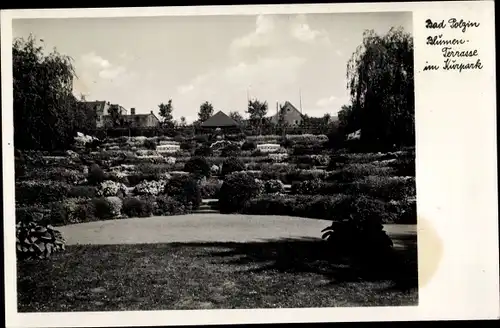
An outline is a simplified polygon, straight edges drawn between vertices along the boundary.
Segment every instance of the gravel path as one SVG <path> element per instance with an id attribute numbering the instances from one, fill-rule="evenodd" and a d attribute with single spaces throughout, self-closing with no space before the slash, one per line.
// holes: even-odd
<path id="1" fill-rule="evenodd" d="M 265 241 L 269 239 L 286 238 L 321 238 L 321 230 L 330 225 L 331 221 L 282 216 L 236 215 L 212 214 L 192 214 L 176 216 L 122 219 L 84 223 L 59 227 L 66 239 L 68 245 L 83 244 L 130 244 L 188 242 L 238 242 Z M 416 225 L 386 225 L 386 231 L 390 234 L 416 235 Z"/>

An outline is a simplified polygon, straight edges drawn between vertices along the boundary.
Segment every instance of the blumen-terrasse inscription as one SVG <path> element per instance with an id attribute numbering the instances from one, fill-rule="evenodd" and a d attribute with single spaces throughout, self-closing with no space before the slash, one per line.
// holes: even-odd
<path id="1" fill-rule="evenodd" d="M 426 62 L 423 71 L 438 71 L 438 70 L 462 72 L 468 70 L 477 70 L 484 69 L 477 49 L 468 46 L 470 41 L 465 34 L 472 29 L 480 26 L 480 22 L 469 21 L 455 18 L 451 18 L 446 21 L 444 20 L 437 21 L 428 19 L 424 22 L 427 29 L 438 32 L 440 34 L 429 35 L 426 40 L 426 45 L 440 48 L 441 53 L 443 60 L 442 64 L 432 63 Z M 461 32 L 463 36 L 446 38 L 447 31 L 456 31 Z"/>

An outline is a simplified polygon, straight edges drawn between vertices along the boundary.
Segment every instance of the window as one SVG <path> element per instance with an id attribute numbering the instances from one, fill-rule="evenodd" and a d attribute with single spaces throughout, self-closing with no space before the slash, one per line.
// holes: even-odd
<path id="1" fill-rule="evenodd" d="M 287 112 L 290 112 L 290 108 L 287 108 Z"/>

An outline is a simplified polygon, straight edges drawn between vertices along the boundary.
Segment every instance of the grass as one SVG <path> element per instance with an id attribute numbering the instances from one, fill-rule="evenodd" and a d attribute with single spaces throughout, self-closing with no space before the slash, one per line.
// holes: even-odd
<path id="1" fill-rule="evenodd" d="M 56 254 L 49 261 L 18 262 L 18 312 L 29 312 L 151 310 L 192 309 L 268 308 L 289 307 L 381 306 L 417 305 L 418 299 L 416 286 L 416 236 L 402 241 L 409 247 L 400 253 L 410 264 L 404 274 L 398 270 L 391 269 L 376 278 L 365 277 L 362 281 L 346 264 L 338 263 L 333 265 L 328 262 L 322 241 L 313 239 L 284 239 L 251 243 L 188 243 L 164 244 L 71 246 L 63 253 Z M 413 282 L 404 288 L 393 281 Z"/>

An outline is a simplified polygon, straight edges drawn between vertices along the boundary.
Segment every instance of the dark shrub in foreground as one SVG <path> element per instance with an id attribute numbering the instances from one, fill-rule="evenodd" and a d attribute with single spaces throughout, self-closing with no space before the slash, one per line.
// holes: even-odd
<path id="1" fill-rule="evenodd" d="M 114 218 L 114 213 L 112 204 L 105 198 L 101 198 L 94 198 L 92 201 L 92 205 L 94 212 L 96 218 L 103 220 L 111 219 Z"/>
<path id="2" fill-rule="evenodd" d="M 387 234 L 383 229 L 381 208 L 375 207 L 373 202 L 369 199 L 364 197 L 358 197 L 345 203 L 337 220 L 331 223 L 333 224 L 321 231 L 325 233 L 321 236 L 328 241 L 329 247 L 332 257 L 346 257 L 350 259 L 352 264 L 358 269 L 366 269 L 373 270 L 388 265 L 391 260 L 393 243 Z"/>
<path id="3" fill-rule="evenodd" d="M 245 203 L 258 195 L 261 188 L 255 179 L 242 172 L 235 172 L 225 177 L 225 180 L 221 187 L 219 194 L 219 208 L 221 213 L 232 213 L 241 211 Z"/>
<path id="4" fill-rule="evenodd" d="M 88 198 L 92 198 L 96 197 L 98 189 L 94 186 L 72 186 L 70 190 L 69 189 L 68 197 L 72 197 L 77 198 L 77 197 Z"/>
<path id="5" fill-rule="evenodd" d="M 202 200 L 200 186 L 197 180 L 191 176 L 183 175 L 179 175 L 171 178 L 167 183 L 165 187 L 165 194 L 174 198 L 179 201 L 183 204 L 188 208 L 193 209 L 197 209 L 200 205 Z"/>
<path id="6" fill-rule="evenodd" d="M 197 148 L 196 149 L 194 153 L 195 156 L 199 156 L 206 157 L 212 156 L 212 150 L 208 144 L 203 144 Z"/>
<path id="7" fill-rule="evenodd" d="M 184 171 L 187 172 L 194 174 L 196 176 L 206 177 L 210 176 L 211 170 L 211 168 L 206 158 L 204 157 L 193 157 L 187 161 L 184 167 Z"/>
<path id="8" fill-rule="evenodd" d="M 222 165 L 221 174 L 222 178 L 234 172 L 244 171 L 245 170 L 245 166 L 243 162 L 239 159 L 236 157 L 232 157 L 225 159 Z"/>
<path id="9" fill-rule="evenodd" d="M 241 150 L 246 151 L 252 151 L 256 149 L 257 147 L 256 143 L 252 141 L 246 141 L 242 144 L 241 149 Z"/>
<path id="10" fill-rule="evenodd" d="M 153 204 L 146 199 L 136 198 L 132 197 L 128 197 L 123 200 L 122 212 L 129 217 L 148 217 L 152 215 L 154 209 Z"/>

